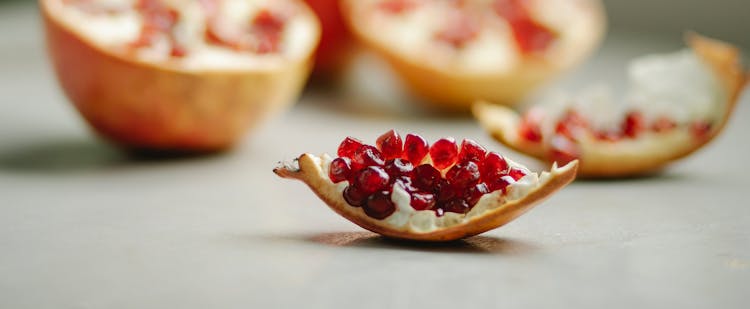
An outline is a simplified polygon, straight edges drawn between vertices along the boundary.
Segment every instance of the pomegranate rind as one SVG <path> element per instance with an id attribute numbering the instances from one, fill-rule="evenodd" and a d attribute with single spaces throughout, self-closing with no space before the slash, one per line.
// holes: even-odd
<path id="1" fill-rule="evenodd" d="M 540 183 L 523 196 L 509 201 L 500 195 L 501 191 L 484 195 L 472 211 L 466 214 L 456 214 L 450 213 L 452 219 L 448 225 L 435 228 L 425 232 L 408 226 L 394 227 L 388 219 L 380 220 L 374 219 L 366 215 L 361 207 L 352 207 L 342 197 L 341 189 L 346 183 L 333 184 L 328 178 L 321 165 L 321 159 L 311 154 L 303 154 L 291 164 L 283 164 L 273 170 L 279 177 L 299 180 L 303 182 L 322 200 L 335 212 L 352 222 L 367 230 L 392 238 L 434 242 L 450 241 L 480 234 L 502 226 L 519 217 L 560 189 L 564 187 L 575 179 L 578 163 L 574 161 L 563 167 L 553 166 L 551 170 L 541 178 Z M 429 213 L 432 217 L 437 218 L 431 210 L 419 212 Z"/>
<path id="2" fill-rule="evenodd" d="M 571 44 L 565 49 L 542 57 L 536 56 L 522 57 L 514 68 L 503 72 L 483 73 L 462 70 L 451 65 L 437 66 L 428 62 L 418 55 L 408 56 L 398 52 L 378 38 L 379 29 L 367 29 L 356 7 L 363 1 L 353 0 L 343 0 L 341 4 L 344 17 L 356 38 L 391 64 L 394 70 L 406 83 L 411 91 L 425 100 L 419 102 L 427 107 L 450 113 L 464 113 L 469 111 L 473 102 L 477 100 L 486 100 L 510 106 L 517 105 L 531 92 L 558 75 L 582 62 L 598 47 L 604 36 L 606 28 L 606 16 L 602 5 L 599 0 L 581 1 L 578 6 L 587 12 L 588 18 L 580 22 L 587 22 L 586 31 L 577 35 L 575 44 Z"/>
<path id="3" fill-rule="evenodd" d="M 670 163 L 690 155 L 705 146 L 723 131 L 749 78 L 742 65 L 740 51 L 732 45 L 689 32 L 686 36 L 686 42 L 709 67 L 719 80 L 723 91 L 727 94 L 727 103 L 716 105 L 725 107 L 719 120 L 703 138 L 696 138 L 688 128 L 675 129 L 665 133 L 646 133 L 631 141 L 627 140 L 616 142 L 599 141 L 592 138 L 583 138 L 576 143 L 580 148 L 580 160 L 579 177 L 592 178 L 613 178 L 630 177 L 653 174 L 661 170 Z M 551 161 L 546 144 L 527 141 L 521 138 L 518 131 L 521 118 L 514 110 L 501 106 L 481 101 L 474 104 L 472 112 L 481 125 L 495 140 L 512 149 L 543 161 Z M 674 145 L 667 148 L 663 145 Z"/>
<path id="4" fill-rule="evenodd" d="M 219 70 L 214 69 L 182 70 L 173 64 L 145 62 L 116 53 L 101 47 L 82 34 L 71 28 L 57 16 L 50 2 L 55 0 L 41 0 L 40 6 L 45 28 L 48 53 L 63 91 L 84 118 L 98 134 L 118 144 L 131 149 L 200 152 L 224 150 L 232 147 L 250 130 L 295 103 L 312 69 L 315 43 L 304 58 L 290 59 L 278 67 L 270 68 Z M 300 10 L 314 30 L 314 43 L 320 39 L 320 27 L 311 10 L 301 3 Z"/>

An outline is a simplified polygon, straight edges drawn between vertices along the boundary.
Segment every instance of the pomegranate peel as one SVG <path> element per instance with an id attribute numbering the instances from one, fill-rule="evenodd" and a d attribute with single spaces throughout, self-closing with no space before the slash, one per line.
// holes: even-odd
<path id="1" fill-rule="evenodd" d="M 517 151 L 547 162 L 553 162 L 562 154 L 580 160 L 579 176 L 592 178 L 623 177 L 651 174 L 659 171 L 670 163 L 693 153 L 707 144 L 722 132 L 734 109 L 744 87 L 748 82 L 748 76 L 743 69 L 739 50 L 731 45 L 691 33 L 685 36 L 690 50 L 706 70 L 708 76 L 698 76 L 716 81 L 716 88 L 709 91 L 718 93 L 707 110 L 718 112 L 691 119 L 680 124 L 660 115 L 650 115 L 646 112 L 625 114 L 619 132 L 592 132 L 587 123 L 577 123 L 578 133 L 550 132 L 541 140 L 534 140 L 524 136 L 523 131 L 535 112 L 528 112 L 523 116 L 508 108 L 484 102 L 476 102 L 473 107 L 473 114 L 483 127 L 497 141 Z M 654 123 L 649 126 L 642 123 L 641 114 L 652 117 Z M 560 143 L 555 144 L 556 138 L 564 137 L 569 136 Z M 542 120 L 540 126 L 551 127 Z M 566 147 L 574 147 L 568 152 L 564 151 Z M 663 67 L 677 66 L 665 63 Z M 535 105 L 532 110 L 541 108 Z M 676 53 L 674 57 L 683 57 Z"/>
<path id="2" fill-rule="evenodd" d="M 483 182 L 477 185 L 472 182 L 464 184 L 468 187 L 466 200 L 458 199 L 443 200 L 449 187 L 445 187 L 445 177 L 430 182 L 441 188 L 438 192 L 423 194 L 415 187 L 420 185 L 399 180 L 391 181 L 390 187 L 378 189 L 370 198 L 365 198 L 360 191 L 350 195 L 350 191 L 359 188 L 348 181 L 333 182 L 330 176 L 331 162 L 335 160 L 327 155 L 316 156 L 307 153 L 290 162 L 281 162 L 273 171 L 280 177 L 302 181 L 335 212 L 363 228 L 388 237 L 424 241 L 448 241 L 476 235 L 499 227 L 522 215 L 549 196 L 572 181 L 575 177 L 578 164 L 574 161 L 562 167 L 553 166 L 550 171 L 537 174 L 529 171 L 515 162 L 505 159 L 512 168 L 504 173 L 519 173 L 517 181 L 511 176 L 503 176 L 508 182 L 502 187 L 495 187 L 492 192 Z M 441 172 L 447 174 L 452 168 L 446 168 Z M 361 172 L 354 182 L 361 182 Z M 431 164 L 430 159 L 426 158 L 422 163 Z M 465 161 L 470 165 L 477 166 L 473 161 Z M 367 203 L 375 204 L 374 210 L 370 208 Z"/>
<path id="3" fill-rule="evenodd" d="M 597 0 L 553 1 L 536 0 L 532 1 L 505 0 L 489 1 L 436 1 L 346 0 L 341 3 L 344 17 L 349 24 L 354 36 L 388 61 L 413 93 L 425 99 L 426 106 L 450 112 L 467 112 L 474 100 L 483 99 L 507 105 L 515 105 L 530 92 L 555 76 L 585 59 L 596 47 L 603 37 L 606 20 L 601 3 Z M 383 9 L 383 4 L 401 3 L 396 11 Z M 548 35 L 533 35 L 540 29 L 548 31 Z M 551 39 L 543 44 L 534 43 Z M 499 8 L 503 6 L 513 6 L 507 9 Z"/>
<path id="4" fill-rule="evenodd" d="M 252 52 L 239 38 L 234 45 L 207 35 L 205 41 L 193 47 L 193 37 L 174 33 L 194 33 L 210 23 L 211 17 L 198 21 L 192 17 L 181 19 L 179 6 L 196 6 L 205 3 L 219 3 L 227 0 L 184 1 L 146 0 L 116 1 L 42 0 L 40 6 L 45 26 L 48 51 L 62 89 L 88 123 L 101 135 L 127 148 L 194 152 L 223 150 L 236 144 L 246 132 L 293 103 L 304 85 L 312 66 L 312 54 L 320 35 L 320 27 L 312 12 L 303 4 L 289 4 L 295 12 L 288 22 L 295 25 L 281 34 L 274 33 L 276 22 L 261 10 L 248 32 L 255 39 Z M 142 27 L 138 40 L 122 33 L 131 34 L 136 27 Z M 162 56 L 163 45 L 171 45 L 171 51 Z M 287 54 L 283 47 L 293 45 L 294 51 Z M 85 9 L 76 10 L 76 3 L 82 3 Z M 305 31 L 298 31 L 297 24 L 304 24 Z M 236 64 L 233 59 L 248 59 Z M 286 43 L 299 40 L 297 45 Z M 123 25 L 123 20 L 133 21 Z M 153 26 L 148 20 L 153 17 Z M 205 15 L 211 15 L 207 8 Z"/>

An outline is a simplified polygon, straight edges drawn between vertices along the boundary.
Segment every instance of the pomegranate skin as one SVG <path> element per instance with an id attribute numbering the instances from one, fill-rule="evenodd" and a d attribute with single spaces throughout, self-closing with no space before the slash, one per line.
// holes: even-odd
<path id="1" fill-rule="evenodd" d="M 271 70 L 182 70 L 176 65 L 147 63 L 105 50 L 69 28 L 56 16 L 47 0 L 41 0 L 40 4 L 45 30 L 47 48 L 58 80 L 65 94 L 88 123 L 97 133 L 109 140 L 128 149 L 188 152 L 204 152 L 226 150 L 235 145 L 246 133 L 293 103 L 301 91 L 312 67 L 312 52 L 307 56 Z M 319 24 L 312 18 L 316 31 L 316 42 L 320 36 Z M 305 6 L 301 5 L 306 14 L 313 14 Z"/>

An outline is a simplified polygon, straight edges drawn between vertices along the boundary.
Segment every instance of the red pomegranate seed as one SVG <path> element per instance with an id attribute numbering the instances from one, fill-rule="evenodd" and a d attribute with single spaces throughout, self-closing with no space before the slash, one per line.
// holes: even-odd
<path id="1" fill-rule="evenodd" d="M 619 132 L 605 131 L 599 131 L 594 133 L 594 135 L 597 140 L 609 142 L 615 142 L 621 139 L 622 137 Z"/>
<path id="2" fill-rule="evenodd" d="M 526 173 L 522 170 L 514 168 L 511 168 L 509 175 L 510 176 L 516 181 L 517 181 L 526 176 Z"/>
<path id="3" fill-rule="evenodd" d="M 419 191 L 419 189 L 415 187 L 414 188 L 413 182 L 411 178 L 407 176 L 401 176 L 396 178 L 392 177 L 391 178 L 394 185 L 394 187 L 398 185 L 406 191 L 410 193 Z"/>
<path id="4" fill-rule="evenodd" d="M 413 185 L 419 189 L 426 191 L 432 192 L 437 189 L 438 184 L 441 179 L 441 173 L 436 169 L 432 166 L 428 164 L 424 164 L 416 167 L 413 172 Z"/>
<path id="5" fill-rule="evenodd" d="M 369 166 L 358 172 L 354 181 L 352 185 L 366 194 L 371 194 L 377 191 L 382 190 L 388 185 L 390 180 L 390 176 L 380 167 L 373 166 Z"/>
<path id="6" fill-rule="evenodd" d="M 411 163 L 403 159 L 393 159 L 385 162 L 384 169 L 393 179 L 400 176 L 410 176 L 414 168 Z"/>
<path id="7" fill-rule="evenodd" d="M 578 147 L 574 142 L 567 138 L 563 136 L 555 135 L 550 141 L 550 157 L 552 161 L 556 162 L 560 165 L 564 165 L 576 159 L 580 156 L 580 151 Z"/>
<path id="8" fill-rule="evenodd" d="M 525 4 L 524 0 L 496 0 L 494 7 L 497 14 L 507 20 L 511 27 L 515 39 L 521 52 L 526 53 L 545 51 L 557 38 L 557 34 L 550 29 L 539 23 L 532 18 Z"/>
<path id="9" fill-rule="evenodd" d="M 435 206 L 436 202 L 434 195 L 430 193 L 420 192 L 413 192 L 411 196 L 410 204 L 413 209 L 418 210 L 426 210 L 431 209 Z"/>
<path id="10" fill-rule="evenodd" d="M 378 149 L 372 146 L 368 145 L 362 145 L 355 151 L 352 157 L 352 161 L 353 169 L 358 170 L 365 167 L 372 166 L 381 166 L 385 163 L 383 159 L 382 155 Z"/>
<path id="11" fill-rule="evenodd" d="M 449 201 L 444 204 L 441 208 L 445 210 L 447 212 L 452 212 L 462 214 L 467 213 L 470 209 L 471 208 L 469 204 L 463 199 L 458 198 Z"/>
<path id="12" fill-rule="evenodd" d="M 477 204 L 480 198 L 485 194 L 490 193 L 489 187 L 484 183 L 480 183 L 473 186 L 469 187 L 464 195 L 466 202 L 472 207 Z"/>
<path id="13" fill-rule="evenodd" d="M 418 135 L 411 134 L 407 134 L 405 139 L 404 148 L 404 158 L 410 161 L 414 165 L 420 164 L 423 159 L 429 151 L 429 145 L 425 139 Z"/>
<path id="14" fill-rule="evenodd" d="M 574 110 L 568 110 L 558 123 L 555 129 L 556 133 L 571 138 L 575 138 L 578 134 L 580 132 L 588 128 L 588 123 L 579 113 Z"/>
<path id="15" fill-rule="evenodd" d="M 335 183 L 342 182 L 340 181 L 348 180 L 351 174 L 351 170 L 350 159 L 345 157 L 341 157 L 333 160 L 330 165 L 329 170 L 329 176 L 331 180 Z"/>
<path id="16" fill-rule="evenodd" d="M 355 151 L 364 144 L 359 140 L 351 137 L 348 137 L 343 140 L 338 149 L 337 154 L 340 157 L 345 157 L 352 158 Z"/>
<path id="17" fill-rule="evenodd" d="M 394 204 L 391 200 L 390 193 L 385 191 L 381 191 L 374 194 L 368 198 L 363 208 L 364 212 L 369 216 L 376 219 L 384 219 L 391 215 L 396 209 Z"/>
<path id="18" fill-rule="evenodd" d="M 384 134 L 379 137 L 376 142 L 378 148 L 381 152 L 386 160 L 397 158 L 401 158 L 403 151 L 403 145 L 402 140 L 399 134 L 394 130 L 390 130 Z"/>
<path id="19" fill-rule="evenodd" d="M 625 136 L 632 138 L 634 138 L 640 134 L 645 128 L 645 122 L 643 116 L 640 112 L 634 111 L 630 111 L 626 116 L 622 125 L 622 130 Z"/>
<path id="20" fill-rule="evenodd" d="M 665 132 L 675 128 L 678 125 L 667 117 L 659 117 L 652 125 L 651 129 L 656 132 L 659 133 Z"/>
<path id="21" fill-rule="evenodd" d="M 444 203 L 450 200 L 457 198 L 461 198 L 463 194 L 464 188 L 450 184 L 447 180 L 441 179 L 437 188 L 437 201 Z"/>
<path id="22" fill-rule="evenodd" d="M 694 121 L 690 126 L 690 130 L 693 135 L 698 138 L 701 139 L 707 138 L 710 131 L 711 131 L 712 127 L 711 123 L 705 122 L 707 121 Z"/>
<path id="23" fill-rule="evenodd" d="M 260 54 L 273 53 L 278 52 L 280 48 L 281 38 L 285 23 L 283 19 L 267 10 L 261 10 L 251 22 L 252 30 L 258 38 L 258 44 L 255 51 Z"/>
<path id="24" fill-rule="evenodd" d="M 483 161 L 486 155 L 486 149 L 473 140 L 467 139 L 463 139 L 459 156 L 459 162 L 463 162 L 470 161 L 479 162 Z"/>
<path id="25" fill-rule="evenodd" d="M 535 118 L 531 113 L 527 113 L 521 121 L 519 128 L 519 134 L 521 138 L 527 141 L 534 142 L 540 142 L 542 139 L 542 135 L 540 127 L 538 122 L 533 118 Z"/>
<path id="26" fill-rule="evenodd" d="M 480 172 L 481 178 L 486 181 L 499 178 L 504 175 L 508 175 L 507 174 L 509 170 L 509 166 L 506 160 L 499 154 L 495 152 L 491 152 L 487 154 L 487 155 L 481 165 Z"/>
<path id="27" fill-rule="evenodd" d="M 488 188 L 490 192 L 501 190 L 505 191 L 506 187 L 510 184 L 515 182 L 514 178 L 510 176 L 502 176 L 502 177 L 490 180 L 489 179 L 486 183 Z"/>
<path id="28" fill-rule="evenodd" d="M 479 181 L 480 177 L 480 173 L 478 165 L 475 162 L 470 161 L 466 162 L 462 162 L 455 165 L 446 173 L 446 178 L 449 183 L 457 187 L 466 188 L 475 184 Z"/>
<path id="29" fill-rule="evenodd" d="M 346 202 L 350 205 L 355 207 L 359 207 L 363 205 L 366 200 L 368 195 L 363 192 L 355 187 L 348 185 L 343 192 L 343 196 Z"/>
<path id="30" fill-rule="evenodd" d="M 453 138 L 442 138 L 434 143 L 430 148 L 429 152 L 435 168 L 442 170 L 449 167 L 455 163 L 457 159 L 458 152 L 458 148 Z"/>

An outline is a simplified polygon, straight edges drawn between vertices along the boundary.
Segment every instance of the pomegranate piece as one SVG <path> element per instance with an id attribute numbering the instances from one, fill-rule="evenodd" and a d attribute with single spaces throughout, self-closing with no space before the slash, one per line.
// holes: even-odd
<path id="1" fill-rule="evenodd" d="M 366 194 L 371 194 L 377 191 L 382 190 L 388 185 L 390 180 L 390 176 L 380 167 L 374 166 L 369 166 L 358 172 L 354 181 L 353 186 L 357 188 L 362 192 Z"/>
<path id="2" fill-rule="evenodd" d="M 433 162 L 433 166 L 440 170 L 446 169 L 455 163 L 457 159 L 458 153 L 458 148 L 453 138 L 442 138 L 437 141 L 431 146 L 429 150 L 430 156 Z"/>
<path id="3" fill-rule="evenodd" d="M 378 148 L 382 153 L 386 160 L 398 158 L 402 158 L 403 148 L 403 143 L 401 137 L 395 130 L 391 130 L 386 133 L 382 135 L 377 139 L 376 144 Z"/>
<path id="4" fill-rule="evenodd" d="M 353 158 L 355 151 L 364 144 L 359 140 L 351 137 L 347 137 L 341 143 L 337 151 L 337 155 L 340 157 L 344 157 Z"/>
<path id="5" fill-rule="evenodd" d="M 417 165 L 421 163 L 424 157 L 428 154 L 429 150 L 429 144 L 425 139 L 420 136 L 412 134 L 407 134 L 405 139 L 404 146 L 404 158 L 410 161 L 413 165 Z"/>
<path id="6" fill-rule="evenodd" d="M 386 218 L 392 214 L 396 210 L 395 206 L 391 200 L 390 193 L 385 191 L 381 191 L 374 194 L 369 197 L 363 207 L 364 212 L 369 216 L 375 219 L 381 220 Z"/>
<path id="7" fill-rule="evenodd" d="M 486 154 L 486 149 L 473 140 L 467 139 L 463 139 L 460 149 L 459 157 L 458 161 L 461 162 L 473 161 L 474 162 L 481 162 L 485 158 Z"/>
<path id="8" fill-rule="evenodd" d="M 351 175 L 351 159 L 344 157 L 335 158 L 331 163 L 329 170 L 329 176 L 331 180 L 335 183 L 341 182 L 349 179 Z"/>

